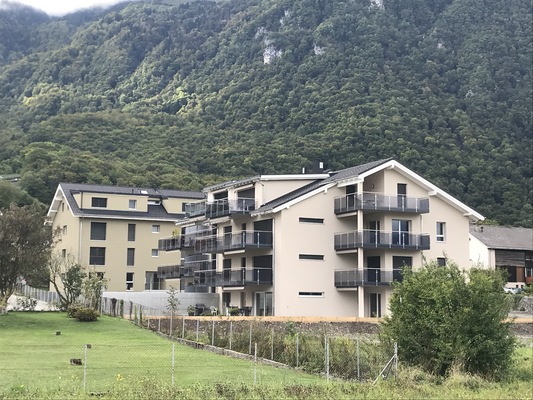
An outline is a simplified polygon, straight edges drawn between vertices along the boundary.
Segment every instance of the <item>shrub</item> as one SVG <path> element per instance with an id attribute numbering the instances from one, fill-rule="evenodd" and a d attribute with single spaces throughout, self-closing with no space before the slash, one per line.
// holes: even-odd
<path id="1" fill-rule="evenodd" d="M 77 314 L 78 312 L 82 307 L 82 305 L 77 303 L 73 303 L 75 304 L 71 304 L 67 309 L 67 316 L 73 318 L 77 318 Z"/>
<path id="2" fill-rule="evenodd" d="M 17 304 L 16 308 L 17 310 L 28 311 L 35 311 L 36 306 L 37 304 L 37 300 L 29 297 L 18 297 L 17 300 Z"/>
<path id="3" fill-rule="evenodd" d="M 100 315 L 97 311 L 92 308 L 91 308 L 82 307 L 78 308 L 74 317 L 79 321 L 82 322 L 89 322 L 96 321 Z"/>
<path id="4" fill-rule="evenodd" d="M 511 365 L 511 358 L 514 346 L 514 340 L 508 323 L 504 322 L 510 310 L 510 304 L 502 290 L 503 282 L 502 276 L 495 271 L 473 269 L 466 274 L 461 273 L 455 265 L 440 267 L 435 264 L 429 264 L 417 272 L 405 271 L 402 283 L 397 283 L 392 295 L 390 303 L 391 316 L 386 318 L 381 327 L 383 338 L 390 343 L 397 341 L 399 357 L 409 363 L 437 375 L 448 375 L 454 368 L 462 372 L 478 374 L 491 378 L 503 378 Z"/>

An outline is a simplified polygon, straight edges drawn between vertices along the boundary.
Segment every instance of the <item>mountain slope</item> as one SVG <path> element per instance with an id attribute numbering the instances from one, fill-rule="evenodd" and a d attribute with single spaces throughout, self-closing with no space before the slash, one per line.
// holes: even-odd
<path id="1" fill-rule="evenodd" d="M 76 23 L 55 19 L 38 24 L 38 38 L 0 68 L 0 114 L 6 123 L 0 132 L 0 167 L 7 172 L 22 172 L 22 186 L 41 200 L 47 202 L 58 180 L 135 184 L 196 189 L 223 177 L 233 178 L 254 173 L 295 172 L 315 160 L 323 160 L 328 168 L 336 169 L 377 158 L 393 156 L 490 218 L 506 224 L 532 225 L 531 120 L 531 11 L 529 1 L 475 0 L 430 0 L 378 1 L 288 0 L 199 2 L 176 5 L 152 2 L 127 4 L 100 14 L 88 15 Z M 70 33 L 55 41 L 49 39 L 61 27 Z"/>

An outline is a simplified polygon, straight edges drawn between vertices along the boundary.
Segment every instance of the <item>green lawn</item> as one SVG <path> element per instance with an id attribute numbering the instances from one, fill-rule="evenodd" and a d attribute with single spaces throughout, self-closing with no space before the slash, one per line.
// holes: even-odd
<path id="1" fill-rule="evenodd" d="M 174 343 L 174 374 L 172 364 L 172 342 L 152 332 L 138 328 L 128 321 L 104 316 L 94 323 L 83 323 L 67 317 L 65 313 L 50 313 L 38 312 L 32 313 L 12 312 L 0 318 L 0 391 L 24 388 L 31 390 L 36 388 L 77 387 L 83 388 L 84 373 L 86 377 L 86 389 L 96 391 L 114 384 L 134 384 L 147 378 L 171 384 L 173 374 L 175 386 L 188 386 L 205 383 L 253 383 L 255 378 L 258 383 L 275 382 L 310 383 L 324 380 L 319 377 L 294 371 L 269 367 L 251 362 L 213 354 L 207 351 L 193 349 L 178 343 Z M 87 362 L 84 366 L 69 365 L 72 357 Z M 85 344 L 90 344 L 91 348 L 85 350 Z"/>
<path id="2" fill-rule="evenodd" d="M 300 400 L 379 399 L 533 399 L 533 348 L 531 342 L 516 349 L 511 379 L 492 383 L 472 375 L 454 374 L 447 379 L 437 378 L 413 368 L 401 367 L 398 381 L 381 382 L 377 384 L 349 382 L 326 382 L 323 378 L 285 369 L 279 369 L 259 365 L 254 371 L 254 363 L 235 359 L 175 344 L 174 386 L 172 383 L 172 342 L 146 330 L 138 328 L 126 320 L 103 317 L 96 323 L 81 323 L 69 318 L 63 313 L 33 313 L 11 312 L 0 318 L 0 400 L 57 399 L 176 399 L 185 400 L 208 399 L 296 399 Z M 87 351 L 87 366 L 70 366 L 70 358 L 85 358 L 84 344 L 92 344 Z M 83 390 L 84 371 L 86 375 L 87 388 Z"/>

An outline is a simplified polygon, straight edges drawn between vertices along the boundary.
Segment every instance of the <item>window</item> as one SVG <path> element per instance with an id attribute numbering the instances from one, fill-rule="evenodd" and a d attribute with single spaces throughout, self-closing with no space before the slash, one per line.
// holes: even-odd
<path id="1" fill-rule="evenodd" d="M 409 220 L 402 220 L 392 219 L 392 245 L 400 245 L 402 246 L 411 244 L 409 242 L 410 236 L 409 234 L 410 230 L 409 228 L 410 222 Z"/>
<path id="2" fill-rule="evenodd" d="M 316 218 L 300 217 L 299 220 L 300 223 L 311 223 L 322 224 L 324 223 L 324 219 L 320 218 Z"/>
<path id="3" fill-rule="evenodd" d="M 136 225 L 134 224 L 128 224 L 128 241 L 135 241 Z"/>
<path id="4" fill-rule="evenodd" d="M 91 203 L 92 207 L 105 208 L 107 207 L 107 198 L 105 198 L 93 197 Z"/>
<path id="5" fill-rule="evenodd" d="M 62 258 L 66 258 L 66 249 L 62 249 L 61 254 L 62 254 Z"/>
<path id="6" fill-rule="evenodd" d="M 444 242 L 445 240 L 445 222 L 437 222 L 436 225 L 436 241 L 439 242 Z"/>
<path id="7" fill-rule="evenodd" d="M 135 249 L 133 248 L 128 248 L 127 251 L 127 266 L 134 266 L 135 260 Z"/>
<path id="8" fill-rule="evenodd" d="M 64 208 L 65 204 L 63 203 L 61 203 L 61 211 L 65 212 L 64 211 Z"/>
<path id="9" fill-rule="evenodd" d="M 324 293 L 322 292 L 299 292 L 299 296 L 302 297 L 323 297 L 324 295 Z"/>
<path id="10" fill-rule="evenodd" d="M 438 259 L 437 257 L 437 262 L 438 266 L 442 267 L 446 266 L 446 258 L 440 257 Z"/>
<path id="11" fill-rule="evenodd" d="M 130 199 L 128 205 L 129 209 L 136 209 L 137 201 L 138 200 Z"/>
<path id="12" fill-rule="evenodd" d="M 126 290 L 133 290 L 134 277 L 134 273 L 130 272 L 127 272 L 129 273 L 126 273 Z"/>
<path id="13" fill-rule="evenodd" d="M 91 222 L 91 228 L 90 239 L 93 240 L 106 240 L 106 223 L 95 222 Z"/>
<path id="14" fill-rule="evenodd" d="M 105 256 L 106 248 L 104 247 L 90 247 L 90 255 L 89 264 L 92 265 L 105 265 Z"/>
<path id="15" fill-rule="evenodd" d="M 159 257 L 159 250 L 157 249 L 152 249 L 151 253 L 152 257 Z"/>
<path id="16" fill-rule="evenodd" d="M 62 233 L 63 235 L 67 235 L 68 229 L 67 230 L 67 225 L 64 225 L 62 228 Z"/>
<path id="17" fill-rule="evenodd" d="M 160 233 L 160 225 L 158 225 L 154 224 L 153 226 L 152 224 L 152 233 Z"/>
<path id="18" fill-rule="evenodd" d="M 324 255 L 310 254 L 299 254 L 299 259 L 304 260 L 324 260 Z"/>

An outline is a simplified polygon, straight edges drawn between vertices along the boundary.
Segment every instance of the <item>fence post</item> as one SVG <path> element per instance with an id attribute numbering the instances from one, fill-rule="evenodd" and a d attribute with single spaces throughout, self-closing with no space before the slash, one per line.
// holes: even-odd
<path id="1" fill-rule="evenodd" d="M 326 334 L 325 337 L 325 369 L 327 381 L 329 382 L 329 342 Z"/>
<path id="2" fill-rule="evenodd" d="M 271 331 L 271 360 L 274 360 L 274 328 L 272 328 Z"/>
<path id="3" fill-rule="evenodd" d="M 255 343 L 254 346 L 254 386 L 257 382 L 257 343 Z"/>
<path id="4" fill-rule="evenodd" d="M 87 352 L 88 346 L 86 343 L 84 346 L 84 362 L 83 383 L 83 388 L 85 392 L 86 390 L 86 381 L 87 363 Z"/>
<path id="5" fill-rule="evenodd" d="M 359 334 L 356 339 L 356 349 L 357 367 L 357 379 L 360 380 L 360 349 Z"/>
<path id="6" fill-rule="evenodd" d="M 299 366 L 299 333 L 296 333 L 296 368 L 300 367 Z"/>
<path id="7" fill-rule="evenodd" d="M 394 345 L 394 355 L 395 363 L 394 367 L 395 371 L 395 381 L 397 381 L 398 375 L 398 351 L 397 342 L 395 342 Z"/>
<path id="8" fill-rule="evenodd" d="M 185 319 L 186 318 L 182 317 L 182 333 L 181 338 L 184 339 L 185 335 Z"/>
<path id="9" fill-rule="evenodd" d="M 199 340 L 199 326 L 200 320 L 198 319 L 197 318 L 196 334 L 196 342 L 200 341 Z"/>
<path id="10" fill-rule="evenodd" d="M 250 322 L 249 333 L 249 353 L 247 354 L 252 354 L 252 322 Z"/>
<path id="11" fill-rule="evenodd" d="M 232 348 L 232 321 L 230 321 L 230 325 L 229 340 L 229 350 L 233 349 Z"/>
<path id="12" fill-rule="evenodd" d="M 174 386 L 175 372 L 175 343 L 172 343 L 172 376 L 171 378 L 172 386 Z"/>
<path id="13" fill-rule="evenodd" d="M 162 317 L 161 312 L 159 309 L 158 311 L 159 316 L 158 321 L 158 331 L 160 334 L 161 330 L 161 321 Z"/>
<path id="14" fill-rule="evenodd" d="M 211 345 L 214 346 L 215 332 L 215 322 L 216 321 L 212 320 L 212 336 Z"/>

